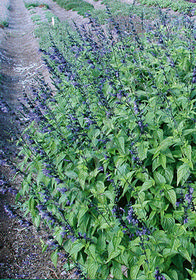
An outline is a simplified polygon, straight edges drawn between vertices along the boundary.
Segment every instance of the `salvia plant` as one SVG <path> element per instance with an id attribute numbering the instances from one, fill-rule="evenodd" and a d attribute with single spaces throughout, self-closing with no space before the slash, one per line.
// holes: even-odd
<path id="1" fill-rule="evenodd" d="M 41 77 L 32 88 L 32 97 L 25 95 L 21 100 L 21 110 L 25 128 L 19 143 L 20 153 L 23 157 L 20 168 L 24 179 L 18 196 L 25 198 L 23 207 L 26 212 L 31 214 L 33 221 L 38 228 L 41 220 L 46 224 L 53 237 L 53 248 L 52 259 L 56 264 L 59 251 L 64 249 L 78 265 L 84 276 L 90 279 L 130 279 L 134 280 L 161 279 L 173 280 L 196 279 L 196 177 L 196 119 L 195 115 L 196 101 L 196 73 L 195 26 L 189 17 L 183 16 L 173 21 L 160 11 L 160 19 L 150 24 L 143 25 L 143 32 L 138 35 L 131 12 L 126 26 L 120 25 L 107 8 L 108 20 L 103 28 L 95 18 L 88 14 L 89 26 L 75 26 L 75 31 L 67 25 L 58 23 L 52 28 L 45 25 L 39 33 L 40 39 L 40 50 L 53 79 L 52 90 Z"/>
<path id="2" fill-rule="evenodd" d="M 63 8 L 67 10 L 70 10 L 77 11 L 79 14 L 84 16 L 86 12 L 86 11 L 90 11 L 94 10 L 94 6 L 90 3 L 86 1 L 82 0 L 52 0 L 54 1 Z"/>
<path id="3" fill-rule="evenodd" d="M 176 2 L 169 0 L 141 0 L 140 3 L 143 4 L 151 6 L 159 6 L 161 8 L 169 8 L 175 11 L 184 12 L 189 13 L 195 15 L 195 5 L 193 1 L 187 1 L 181 0 L 177 2 Z"/>

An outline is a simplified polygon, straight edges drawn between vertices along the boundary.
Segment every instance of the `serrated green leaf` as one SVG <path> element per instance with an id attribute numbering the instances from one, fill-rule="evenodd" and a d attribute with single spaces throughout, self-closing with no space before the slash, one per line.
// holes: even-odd
<path id="1" fill-rule="evenodd" d="M 167 232 L 167 231 L 172 232 L 175 224 L 175 220 L 171 215 L 167 214 L 163 216 L 161 220 L 161 224 L 164 230 Z"/>
<path id="2" fill-rule="evenodd" d="M 167 274 L 163 273 L 162 274 L 165 278 L 165 280 L 174 280 L 176 278 L 170 278 Z"/>
<path id="3" fill-rule="evenodd" d="M 184 164 L 180 166 L 177 170 L 177 184 L 178 186 L 181 181 L 182 185 L 188 178 L 190 174 L 190 170 L 188 165 L 189 164 L 185 163 Z"/>
<path id="4" fill-rule="evenodd" d="M 159 156 L 158 156 L 153 160 L 152 165 L 152 171 L 154 172 L 161 164 L 159 158 Z"/>
<path id="5" fill-rule="evenodd" d="M 90 253 L 91 256 L 95 261 L 97 257 L 96 250 L 96 246 L 94 244 L 90 244 L 88 248 L 88 250 Z"/>
<path id="6" fill-rule="evenodd" d="M 97 242 L 97 250 L 102 252 L 103 251 L 105 250 L 106 246 L 106 238 L 104 232 L 102 232 L 99 236 Z"/>
<path id="7" fill-rule="evenodd" d="M 58 250 L 56 249 L 51 255 L 51 259 L 55 267 L 57 267 L 58 255 Z"/>
<path id="8" fill-rule="evenodd" d="M 145 181 L 141 187 L 140 191 L 138 192 L 140 193 L 147 190 L 153 186 L 155 185 L 155 181 L 153 179 L 149 179 L 151 180 L 147 180 L 146 183 Z"/>
<path id="9" fill-rule="evenodd" d="M 182 248 L 178 248 L 180 249 L 178 250 L 181 256 L 183 257 L 191 263 L 191 261 L 192 263 L 191 258 L 187 250 L 183 247 L 180 247 Z"/>
<path id="10" fill-rule="evenodd" d="M 183 131 L 183 135 L 185 136 L 190 134 L 193 135 L 191 134 L 196 133 L 196 128 L 192 129 L 187 129 Z"/>
<path id="11" fill-rule="evenodd" d="M 160 151 L 164 151 L 172 145 L 174 144 L 174 142 L 173 137 L 169 137 L 165 139 L 160 143 L 160 144 L 158 148 L 155 150 L 154 154 L 153 159 L 157 157 L 160 153 Z"/>
<path id="12" fill-rule="evenodd" d="M 34 197 L 31 196 L 29 199 L 28 203 L 30 212 L 31 212 L 32 217 L 36 217 L 37 215 L 35 209 L 35 208 L 37 204 L 34 198 Z"/>
<path id="13" fill-rule="evenodd" d="M 171 258 L 177 255 L 178 253 L 178 251 L 168 248 L 167 248 L 163 249 L 163 250 L 162 254 L 165 259 L 169 257 Z"/>
<path id="14" fill-rule="evenodd" d="M 130 279 L 137 279 L 137 276 L 139 272 L 140 268 L 138 265 L 135 265 L 131 267 L 130 272 Z"/>
<path id="15" fill-rule="evenodd" d="M 63 240 L 62 233 L 62 229 L 61 228 L 57 228 L 55 232 L 55 236 L 54 234 L 56 240 L 57 240 L 60 245 L 62 245 Z"/>
<path id="16" fill-rule="evenodd" d="M 103 193 L 105 190 L 105 186 L 103 181 L 97 181 L 96 186 L 98 193 Z"/>
<path id="17" fill-rule="evenodd" d="M 173 179 L 174 173 L 173 169 L 169 166 L 166 166 L 168 167 L 164 170 L 165 174 L 165 177 L 167 181 L 168 184 L 171 184 Z"/>
<path id="18" fill-rule="evenodd" d="M 162 154 L 160 154 L 159 159 L 159 161 L 163 168 L 166 169 L 166 155 Z"/>
<path id="19" fill-rule="evenodd" d="M 39 227 L 41 220 L 41 219 L 40 215 L 36 215 L 33 220 L 33 222 L 37 228 Z"/>
<path id="20" fill-rule="evenodd" d="M 120 153 L 125 154 L 125 142 L 124 137 L 119 137 L 117 142 L 118 146 L 120 149 L 119 148 L 120 152 Z"/>
<path id="21" fill-rule="evenodd" d="M 138 146 L 137 144 L 138 156 L 139 156 L 140 160 L 144 160 L 147 156 L 148 149 L 149 143 L 146 141 L 141 142 Z"/>
<path id="22" fill-rule="evenodd" d="M 114 201 L 115 197 L 115 193 L 110 191 L 105 191 L 105 196 L 111 200 L 112 201 Z"/>
<path id="23" fill-rule="evenodd" d="M 174 208 L 176 208 L 176 202 L 177 200 L 175 191 L 172 189 L 168 189 L 170 190 L 164 190 L 165 195 L 167 199 L 171 202 Z"/>
<path id="24" fill-rule="evenodd" d="M 178 280 L 179 279 L 178 276 L 177 272 L 174 270 L 169 270 L 168 274 L 172 277 L 173 280 Z M 170 279 L 171 279 L 171 278 L 170 277 Z"/>
<path id="25" fill-rule="evenodd" d="M 192 280 L 196 279 L 196 273 L 192 271 L 191 270 L 186 268 L 186 269 L 191 277 L 195 277 L 193 278 L 192 279 Z"/>
<path id="26" fill-rule="evenodd" d="M 77 258 L 78 253 L 83 249 L 84 245 L 84 244 L 78 242 L 78 240 L 76 244 L 75 242 L 72 246 L 71 250 L 70 251 L 70 255 L 73 256 L 74 260 L 78 259 Z"/>
<path id="27" fill-rule="evenodd" d="M 106 262 L 107 263 L 111 260 L 116 258 L 116 257 L 120 255 L 121 251 L 122 250 L 116 249 L 118 250 L 113 251 L 110 253 Z"/>
<path id="28" fill-rule="evenodd" d="M 154 179 L 156 183 L 156 184 L 161 185 L 166 183 L 166 181 L 165 177 L 161 174 L 158 172 L 156 171 L 152 174 L 154 175 Z"/>
<path id="29" fill-rule="evenodd" d="M 87 261 L 87 268 L 88 278 L 91 279 L 95 279 L 96 274 L 99 267 L 99 265 L 96 261 L 95 263 L 95 260 L 90 257 L 89 257 Z"/>
<path id="30" fill-rule="evenodd" d="M 78 226 L 80 224 L 81 220 L 88 210 L 88 206 L 87 208 L 86 206 L 82 204 L 80 208 L 79 207 L 78 218 Z"/>
<path id="31" fill-rule="evenodd" d="M 65 174 L 68 178 L 75 179 L 77 178 L 77 174 L 73 171 L 66 171 Z"/>
<path id="32" fill-rule="evenodd" d="M 114 278 L 115 279 L 122 279 L 123 277 L 122 271 L 122 267 L 121 264 L 115 261 L 112 261 L 112 265 L 111 274 Z"/>
<path id="33" fill-rule="evenodd" d="M 190 162 L 191 162 L 191 160 L 192 150 L 191 145 L 188 145 L 182 150 L 186 153 L 185 154 Z"/>

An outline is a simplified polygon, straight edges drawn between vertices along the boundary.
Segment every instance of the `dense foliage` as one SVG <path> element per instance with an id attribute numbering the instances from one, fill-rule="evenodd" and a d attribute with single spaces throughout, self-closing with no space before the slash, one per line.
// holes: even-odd
<path id="1" fill-rule="evenodd" d="M 91 4 L 83 0 L 52 0 L 58 3 L 61 7 L 67 10 L 71 10 L 76 11 L 80 14 L 84 16 L 88 10 L 89 12 L 92 11 L 94 8 L 95 7 Z"/>
<path id="2" fill-rule="evenodd" d="M 169 8 L 175 11 L 184 12 L 192 14 L 192 13 L 195 14 L 195 9 L 196 5 L 195 4 L 188 1 L 182 0 L 177 1 L 167 0 L 140 0 L 140 3 L 143 4 L 153 6 L 159 6 L 161 8 Z"/>
<path id="3" fill-rule="evenodd" d="M 19 196 L 25 197 L 24 210 L 30 212 L 34 223 L 39 227 L 41 218 L 51 231 L 54 250 L 52 258 L 56 264 L 59 250 L 66 250 L 80 267 L 85 276 L 92 279 L 170 279 L 174 280 L 196 279 L 196 253 L 195 249 L 196 237 L 196 182 L 196 127 L 195 123 L 196 73 L 195 26 L 187 16 L 173 22 L 160 12 L 160 19 L 147 26 L 141 21 L 140 35 L 135 29 L 131 13 L 125 26 L 119 26 L 108 9 L 108 22 L 103 28 L 98 22 L 89 16 L 90 28 L 78 25 L 74 31 L 64 24 L 57 24 L 53 27 L 44 25 L 39 34 L 42 54 L 54 81 L 55 92 L 40 78 L 39 88 L 32 88 L 32 97 L 25 96 L 21 101 L 22 109 L 27 126 L 20 141 L 21 153 L 24 157 L 20 165 L 24 178 Z"/>

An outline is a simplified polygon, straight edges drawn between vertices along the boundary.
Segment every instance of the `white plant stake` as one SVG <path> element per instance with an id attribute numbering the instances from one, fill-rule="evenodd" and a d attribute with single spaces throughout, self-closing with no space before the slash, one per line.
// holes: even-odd
<path id="1" fill-rule="evenodd" d="M 54 27 L 54 17 L 52 17 L 52 24 Z"/>

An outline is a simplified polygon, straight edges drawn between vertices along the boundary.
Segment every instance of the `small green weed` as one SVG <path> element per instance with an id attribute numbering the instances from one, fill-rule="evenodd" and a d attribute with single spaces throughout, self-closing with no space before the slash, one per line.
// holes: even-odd
<path id="1" fill-rule="evenodd" d="M 36 12 L 36 11 L 32 9 L 31 11 L 30 9 L 30 14 L 35 14 Z"/>
<path id="2" fill-rule="evenodd" d="M 41 21 L 41 16 L 39 15 L 33 15 L 31 18 L 33 22 L 36 22 Z"/>
<path id="3" fill-rule="evenodd" d="M 7 8 L 10 12 L 11 10 L 11 5 L 8 5 Z"/>
<path id="4" fill-rule="evenodd" d="M 8 21 L 4 20 L 2 20 L 1 22 L 0 20 L 0 25 L 2 28 L 6 27 L 10 26 L 9 25 Z"/>
<path id="5" fill-rule="evenodd" d="M 49 6 L 47 4 L 43 4 L 42 2 L 42 4 L 38 2 L 33 3 L 29 3 L 25 2 L 25 7 L 28 9 L 30 9 L 38 7 L 44 7 L 48 9 L 49 9 Z"/>

